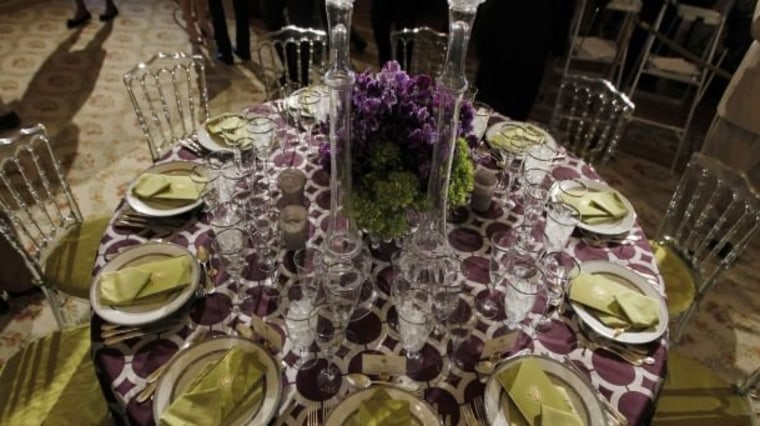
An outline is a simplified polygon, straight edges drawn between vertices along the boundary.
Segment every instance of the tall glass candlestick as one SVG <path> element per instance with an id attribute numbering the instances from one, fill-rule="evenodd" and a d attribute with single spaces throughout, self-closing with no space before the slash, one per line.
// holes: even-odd
<path id="1" fill-rule="evenodd" d="M 449 24 L 448 47 L 445 64 L 442 73 L 436 81 L 438 99 L 437 122 L 437 134 L 438 140 L 434 147 L 431 172 L 428 183 L 428 199 L 430 203 L 430 215 L 429 220 L 430 230 L 437 233 L 445 240 L 446 233 L 446 218 L 448 195 L 448 189 L 459 120 L 461 102 L 468 85 L 465 73 L 465 64 L 468 44 L 478 5 L 485 0 L 449 0 Z"/>
<path id="2" fill-rule="evenodd" d="M 330 88 L 331 95 L 329 121 L 329 135 L 331 156 L 330 201 L 330 213 L 326 249 L 329 254 L 344 257 L 355 257 L 362 247 L 356 226 L 349 213 L 349 206 L 352 190 L 351 116 L 352 92 L 355 77 L 349 58 L 349 39 L 354 0 L 326 0 L 326 6 L 330 43 L 330 63 L 323 82 Z"/>

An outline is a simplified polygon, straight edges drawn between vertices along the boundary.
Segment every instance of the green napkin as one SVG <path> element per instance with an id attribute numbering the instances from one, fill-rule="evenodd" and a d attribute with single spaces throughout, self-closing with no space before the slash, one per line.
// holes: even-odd
<path id="1" fill-rule="evenodd" d="M 238 418 L 262 400 L 265 391 L 261 384 L 266 370 L 255 353 L 246 353 L 238 347 L 234 347 L 218 361 L 210 363 L 199 372 L 195 381 L 189 384 L 180 396 L 173 401 L 160 417 L 160 425 L 168 426 L 177 425 L 225 425 Z"/>
<path id="2" fill-rule="evenodd" d="M 142 303 L 150 303 L 164 300 L 168 297 L 168 293 L 189 284 L 191 280 L 191 259 L 187 256 L 181 256 L 157 261 L 102 274 L 100 279 L 99 286 L 100 297 L 103 304 L 115 306 L 123 306 Z"/>
<path id="3" fill-rule="evenodd" d="M 540 425 L 539 418 L 542 412 L 542 406 L 548 406 L 557 410 L 572 414 L 572 408 L 562 395 L 555 387 L 534 359 L 524 359 L 518 366 L 505 370 L 498 375 L 497 379 L 530 425 Z"/>
<path id="4" fill-rule="evenodd" d="M 641 294 L 618 282 L 604 274 L 581 274 L 571 282 L 569 296 L 571 300 L 593 309 L 596 317 L 607 326 L 618 328 L 623 327 L 644 328 L 656 325 L 659 321 L 658 308 L 658 303 L 656 299 Z"/>
<path id="5" fill-rule="evenodd" d="M 584 223 L 591 225 L 615 221 L 624 217 L 628 214 L 628 210 L 616 191 L 609 191 L 587 192 L 579 198 L 570 194 L 562 194 L 560 197 L 564 202 L 573 206 L 580 212 Z"/>
<path id="6" fill-rule="evenodd" d="M 193 181 L 192 177 L 186 176 L 145 173 L 139 177 L 132 191 L 140 198 L 147 199 L 188 200 L 196 200 L 201 196 L 204 186 L 202 183 Z"/>
<path id="7" fill-rule="evenodd" d="M 378 389 L 371 397 L 360 404 L 358 418 L 359 424 L 363 426 L 380 426 L 409 425 L 413 423 L 408 401 L 393 400 L 385 389 Z"/>
<path id="8" fill-rule="evenodd" d="M 206 127 L 209 134 L 219 142 L 226 144 L 228 139 L 235 141 L 249 136 L 246 126 L 246 122 L 244 118 L 236 115 L 225 114 L 214 118 L 209 121 Z"/>
<path id="9" fill-rule="evenodd" d="M 548 405 L 542 404 L 541 407 L 541 420 L 540 425 L 545 426 L 554 426 L 558 425 L 567 426 L 583 426 L 581 421 L 575 413 L 567 411 L 559 410 Z"/>

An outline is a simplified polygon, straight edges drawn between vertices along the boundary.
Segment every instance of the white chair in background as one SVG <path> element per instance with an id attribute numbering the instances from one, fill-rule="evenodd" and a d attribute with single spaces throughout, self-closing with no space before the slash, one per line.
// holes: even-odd
<path id="1" fill-rule="evenodd" d="M 619 88 L 622 78 L 624 65 L 627 57 L 629 44 L 642 5 L 641 0 L 613 0 L 606 3 L 603 8 L 596 4 L 591 8 L 588 0 L 580 0 L 576 6 L 576 13 L 571 24 L 571 48 L 564 65 L 563 76 L 568 76 L 573 62 L 600 64 L 606 68 L 605 77 L 615 83 Z M 610 27 L 603 24 L 607 21 L 616 18 L 620 20 L 613 37 L 602 33 Z M 595 26 L 599 28 L 592 31 Z M 576 69 L 574 73 L 581 72 Z"/>
<path id="2" fill-rule="evenodd" d="M 175 144 L 195 137 L 199 126 L 209 118 L 208 103 L 208 95 L 206 83 L 204 59 L 199 55 L 187 55 L 183 53 L 158 53 L 146 62 L 137 65 L 123 76 L 123 80 L 129 94 L 136 115 L 149 147 L 154 162 L 160 158 Z"/>
<path id="3" fill-rule="evenodd" d="M 408 74 L 424 74 L 436 78 L 441 72 L 441 68 L 445 62 L 448 38 L 445 33 L 438 32 L 428 27 L 419 27 L 415 28 L 406 28 L 391 32 L 392 58 L 396 60 Z"/>
<path id="4" fill-rule="evenodd" d="M 65 177 L 63 166 L 55 157 L 44 126 L 39 124 L 33 127 L 23 129 L 7 139 L 0 139 L 0 145 L 9 145 L 15 147 L 14 153 L 0 161 L 0 233 L 23 259 L 32 277 L 33 283 L 40 286 L 49 302 L 55 318 L 61 328 L 69 322 L 65 317 L 59 292 L 88 300 L 95 258 L 101 238 L 109 222 L 109 217 L 83 218 L 77 202 Z"/>
<path id="5" fill-rule="evenodd" d="M 324 73 L 327 60 L 327 36 L 325 31 L 312 28 L 306 28 L 290 25 L 276 31 L 267 33 L 258 44 L 257 49 L 259 63 L 264 69 L 264 79 L 267 99 L 273 100 L 285 97 L 290 93 L 282 93 L 283 85 L 287 83 L 294 89 L 311 85 L 320 82 Z"/>
<path id="6" fill-rule="evenodd" d="M 577 75 L 569 75 L 563 79 L 551 118 L 550 127 L 558 142 L 579 157 L 592 164 L 603 165 L 611 158 L 633 114 L 635 107 L 628 97 L 619 91 L 606 79 Z"/>
<path id="7" fill-rule="evenodd" d="M 715 75 L 714 71 L 703 64 L 719 66 L 727 52 L 718 53 L 728 11 L 733 5 L 733 1 L 729 1 L 721 11 L 680 4 L 673 1 L 665 1 L 652 28 L 686 50 L 688 44 L 700 52 L 694 52 L 694 57 L 699 58 L 700 63 L 690 60 L 680 53 L 658 41 L 656 36 L 650 33 L 642 50 L 628 95 L 631 99 L 635 99 L 643 76 L 666 81 L 684 88 L 677 103 L 687 108 L 685 120 L 669 119 L 672 114 L 661 114 L 656 117 L 635 116 L 633 120 L 675 132 L 677 140 L 677 148 L 670 168 L 674 171 L 684 149 L 684 144 L 697 107 Z M 691 37 L 697 28 L 706 35 L 700 43 L 693 43 Z M 666 26 L 664 20 L 669 9 L 673 9 L 677 18 Z M 666 96 L 665 100 L 672 103 L 674 96 Z"/>

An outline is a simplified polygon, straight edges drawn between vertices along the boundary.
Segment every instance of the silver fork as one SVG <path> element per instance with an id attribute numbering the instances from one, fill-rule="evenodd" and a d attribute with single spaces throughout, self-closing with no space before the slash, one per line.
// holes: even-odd
<path id="1" fill-rule="evenodd" d="M 480 426 L 479 423 L 476 418 L 475 414 L 474 414 L 470 405 L 466 405 L 462 407 L 462 415 L 463 415 L 466 426 Z"/>
<path id="2" fill-rule="evenodd" d="M 473 400 L 475 412 L 477 419 L 480 424 L 487 424 L 487 419 L 485 413 L 484 402 L 482 396 L 476 396 Z"/>
<path id="3" fill-rule="evenodd" d="M 314 405 L 310 410 L 307 415 L 307 426 L 318 426 L 318 415 L 319 409 L 317 405 Z"/>

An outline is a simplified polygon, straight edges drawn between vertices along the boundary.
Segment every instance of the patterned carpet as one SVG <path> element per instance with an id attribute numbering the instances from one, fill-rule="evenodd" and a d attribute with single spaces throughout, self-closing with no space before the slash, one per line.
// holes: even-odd
<path id="1" fill-rule="evenodd" d="M 120 200 L 129 181 L 150 164 L 150 157 L 120 77 L 134 65 L 160 51 L 191 51 L 192 46 L 182 29 L 178 7 L 173 0 L 122 0 L 116 3 L 121 12 L 112 24 L 105 25 L 95 20 L 80 30 L 66 30 L 65 19 L 72 14 L 72 2 L 65 0 L 6 0 L 0 4 L 0 97 L 18 112 L 27 126 L 41 121 L 47 126 L 57 155 L 64 160 L 69 179 L 85 215 L 111 212 Z M 760 297 L 755 287 L 758 280 L 757 268 L 752 266 L 760 253 L 760 243 L 756 241 L 745 255 L 707 298 L 691 323 L 682 346 L 684 352 L 709 365 L 728 380 L 737 380 L 760 364 Z M 620 189 L 636 206 L 640 221 L 648 235 L 653 235 L 677 181 L 665 168 L 628 153 L 638 151 L 629 140 L 629 144 L 602 174 L 614 186 Z M 239 110 L 242 106 L 261 101 L 264 97 L 254 63 L 224 66 L 209 60 L 207 74 L 212 114 Z M 11 313 L 0 317 L 0 364 L 25 342 L 54 328 L 52 317 L 41 296 L 13 299 Z M 85 320 L 89 313 L 86 301 L 72 301 L 67 304 L 69 314 Z M 374 46 L 370 45 L 368 51 L 354 58 L 356 69 L 363 69 L 374 62 Z M 360 12 L 356 20 L 360 33 L 369 37 L 368 18 Z M 87 1 L 94 16 L 102 12 L 102 1 Z M 366 10 L 367 1 L 359 0 L 357 12 Z M 261 22 L 253 21 L 254 33 L 261 33 Z M 208 58 L 209 52 L 205 46 L 196 51 Z M 546 110 L 550 102 L 544 102 L 536 111 Z M 654 140 L 646 140 L 649 146 L 659 144 Z M 636 138 L 647 138 L 644 131 Z"/>

